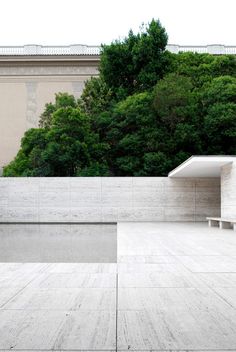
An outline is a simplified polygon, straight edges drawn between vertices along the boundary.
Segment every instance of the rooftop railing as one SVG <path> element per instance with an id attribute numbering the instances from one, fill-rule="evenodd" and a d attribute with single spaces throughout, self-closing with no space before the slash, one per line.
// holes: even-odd
<path id="1" fill-rule="evenodd" d="M 203 46 L 193 46 L 185 45 L 187 46 L 175 45 L 169 44 L 168 46 L 167 44 L 167 49 L 171 52 L 175 53 L 184 52 L 186 52 L 207 53 L 215 55 L 219 55 L 228 54 L 236 55 L 236 45 L 234 46 L 229 46 L 218 44 L 214 44 Z"/>
<path id="2" fill-rule="evenodd" d="M 63 46 L 47 46 L 35 45 L 13 46 L 0 46 L 0 56 L 34 56 L 41 55 L 45 56 L 49 55 L 99 55 L 101 50 L 101 46 L 92 46 L 76 44 L 75 45 Z M 229 54 L 236 55 L 236 46 L 229 46 L 218 44 L 213 44 L 205 46 L 201 45 L 197 46 L 168 44 L 166 49 L 173 53 L 186 52 L 207 53 L 215 55 Z"/>

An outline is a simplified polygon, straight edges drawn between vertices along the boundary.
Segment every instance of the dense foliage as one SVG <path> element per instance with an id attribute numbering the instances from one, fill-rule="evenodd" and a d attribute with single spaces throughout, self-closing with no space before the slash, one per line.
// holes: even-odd
<path id="1" fill-rule="evenodd" d="M 236 57 L 228 55 L 216 56 L 205 54 L 184 53 L 172 54 L 165 50 L 167 42 L 167 33 L 158 21 L 153 20 L 147 28 L 142 28 L 141 32 L 136 35 L 131 31 L 126 39 L 102 46 L 100 76 L 87 81 L 81 98 L 77 100 L 71 95 L 64 93 L 57 93 L 55 103 L 47 104 L 39 122 L 39 128 L 27 131 L 23 137 L 20 150 L 15 158 L 4 170 L 4 176 L 130 176 L 157 176 L 166 175 L 170 170 L 193 154 L 236 154 Z"/>
<path id="2" fill-rule="evenodd" d="M 138 92 L 143 91 L 155 85 L 158 80 L 163 77 L 170 64 L 170 54 L 165 50 L 168 38 L 166 31 L 161 25 L 159 21 L 152 20 L 148 27 L 142 27 L 141 32 L 136 35 L 131 31 L 129 32 L 128 37 L 123 40 L 125 41 L 116 41 L 108 45 L 103 45 L 102 50 L 100 69 L 101 76 L 110 88 L 116 93 L 118 97 L 123 97 Z"/>
<path id="3" fill-rule="evenodd" d="M 91 168 L 93 170 L 92 174 L 96 174 L 100 168 L 104 173 L 106 170 L 106 162 L 103 166 L 103 157 L 105 150 L 105 145 L 99 142 L 98 134 L 92 131 L 89 117 L 82 111 L 75 99 L 67 94 L 60 94 L 56 96 L 56 103 L 47 105 L 44 113 L 41 118 L 40 124 L 46 128 L 31 129 L 26 132 L 22 140 L 21 148 L 16 157 L 4 170 L 4 176 L 67 176 L 79 174 L 85 167 L 89 174 Z"/>

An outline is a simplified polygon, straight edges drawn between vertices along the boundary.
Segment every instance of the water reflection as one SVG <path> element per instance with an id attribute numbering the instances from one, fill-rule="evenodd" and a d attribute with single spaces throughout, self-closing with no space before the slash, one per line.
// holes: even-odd
<path id="1" fill-rule="evenodd" d="M 0 262 L 55 262 L 85 262 L 108 263 L 117 261 L 117 236 L 116 225 L 110 224 L 6 224 L 0 224 Z"/>

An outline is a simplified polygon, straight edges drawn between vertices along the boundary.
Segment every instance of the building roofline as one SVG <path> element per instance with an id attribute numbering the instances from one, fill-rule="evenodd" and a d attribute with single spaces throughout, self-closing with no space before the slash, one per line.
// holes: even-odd
<path id="1" fill-rule="evenodd" d="M 65 46 L 53 45 L 46 45 L 46 46 L 34 44 L 27 44 L 29 45 L 17 46 L 0 46 L 0 57 L 18 57 L 57 56 L 95 56 L 99 57 L 101 50 L 101 46 L 92 45 L 76 44 L 69 45 Z M 169 51 L 173 53 L 186 52 L 203 53 L 207 53 L 215 55 L 219 55 L 226 54 L 236 55 L 236 45 L 213 44 L 207 45 L 186 45 L 168 44 L 166 48 Z"/>
<path id="2" fill-rule="evenodd" d="M 76 55 L 83 56 L 100 56 L 101 47 L 97 46 L 87 45 L 76 44 L 65 46 L 61 46 L 57 45 L 47 46 L 32 44 L 21 46 L 0 46 L 0 56 L 72 56 Z"/>
<path id="3" fill-rule="evenodd" d="M 178 177 L 220 177 L 220 171 L 221 167 L 236 160 L 236 155 L 194 155 L 189 158 L 174 169 L 167 176 L 173 178 Z"/>
<path id="4" fill-rule="evenodd" d="M 12 65 L 19 64 L 19 63 L 23 65 L 32 65 L 36 64 L 40 62 L 50 65 L 55 65 L 56 63 L 61 64 L 69 62 L 72 64 L 75 63 L 79 63 L 83 64 L 84 62 L 87 66 L 88 63 L 92 65 L 97 65 L 100 60 L 100 56 L 98 55 L 46 55 L 17 55 L 8 56 L 4 55 L 0 56 L 0 66 L 5 66 L 9 67 Z"/>

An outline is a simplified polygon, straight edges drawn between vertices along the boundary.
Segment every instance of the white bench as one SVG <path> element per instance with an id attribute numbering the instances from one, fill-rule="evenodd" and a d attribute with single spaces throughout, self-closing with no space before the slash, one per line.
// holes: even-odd
<path id="1" fill-rule="evenodd" d="M 208 226 L 211 227 L 219 227 L 221 229 L 234 229 L 235 232 L 236 230 L 236 220 L 232 219 L 218 218 L 210 217 L 205 218 L 208 220 Z"/>

